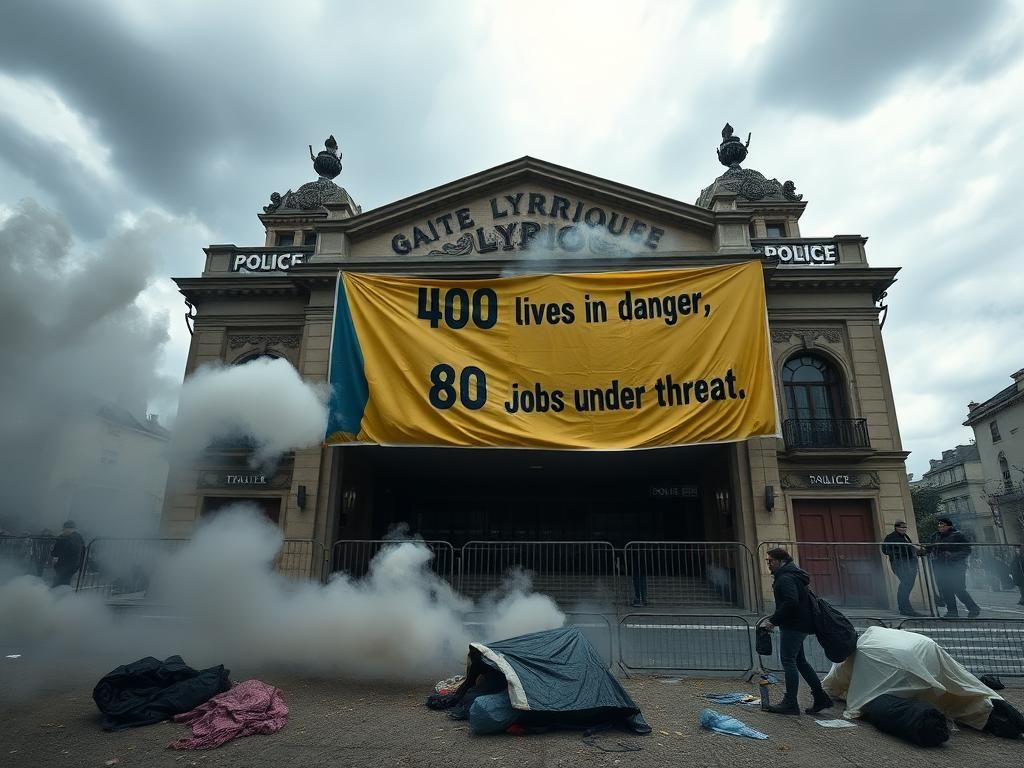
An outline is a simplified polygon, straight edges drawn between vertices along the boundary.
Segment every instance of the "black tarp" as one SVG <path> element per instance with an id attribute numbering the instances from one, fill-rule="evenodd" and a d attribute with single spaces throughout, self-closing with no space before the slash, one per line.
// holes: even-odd
<path id="1" fill-rule="evenodd" d="M 905 699 L 889 694 L 885 694 L 877 697 L 863 706 L 861 710 L 862 717 L 872 723 L 881 731 L 900 737 L 920 746 L 929 747 L 938 746 L 948 740 L 950 736 L 948 724 L 945 715 L 936 708 L 924 702 L 912 699 Z"/>
<path id="2" fill-rule="evenodd" d="M 637 705 L 608 670 L 602 658 L 578 628 L 570 626 L 526 635 L 495 642 L 470 644 L 466 679 L 456 693 L 440 702 L 435 696 L 429 705 L 441 708 L 457 706 L 462 698 L 472 694 L 478 678 L 487 679 L 490 668 L 499 671 L 505 679 L 512 705 L 521 715 L 518 721 L 527 726 L 571 727 L 609 725 L 647 734 L 650 729 Z"/>
<path id="3" fill-rule="evenodd" d="M 103 716 L 101 724 L 104 730 L 111 731 L 160 722 L 178 714 L 190 711 L 214 696 L 229 689 L 229 671 L 221 665 L 198 671 L 186 665 L 180 656 L 172 656 L 162 661 L 150 656 L 118 667 L 103 677 L 94 688 L 93 699 Z"/>

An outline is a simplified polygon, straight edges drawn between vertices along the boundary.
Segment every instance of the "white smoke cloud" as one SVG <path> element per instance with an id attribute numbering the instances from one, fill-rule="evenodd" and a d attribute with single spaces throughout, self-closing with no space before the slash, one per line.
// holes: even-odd
<path id="1" fill-rule="evenodd" d="M 323 440 L 327 422 L 326 389 L 303 381 L 296 370 L 285 359 L 259 358 L 238 366 L 211 365 L 200 368 L 184 384 L 180 395 L 178 415 L 174 425 L 174 447 L 176 453 L 194 453 L 202 450 L 217 438 L 250 437 L 258 445 L 252 459 L 255 466 L 269 461 L 287 451 L 313 446 Z"/>
<path id="2" fill-rule="evenodd" d="M 429 682 L 462 670 L 469 641 L 501 638 L 564 625 L 565 617 L 549 597 L 529 593 L 529 582 L 517 577 L 500 595 L 490 595 L 476 606 L 429 570 L 429 548 L 409 541 L 386 546 L 375 557 L 365 578 L 356 580 L 341 575 L 327 584 L 296 581 L 272 569 L 281 544 L 280 531 L 243 503 L 200 526 L 193 540 L 159 562 L 149 586 L 146 611 L 116 615 L 97 597 L 64 589 L 50 590 L 37 578 L 24 575 L 0 585 L 0 616 L 20 616 L 19 622 L 0 622 L 0 651 L 25 654 L 24 663 L 43 666 L 55 658 L 90 658 L 99 671 L 147 655 L 162 657 L 177 652 L 196 668 L 220 663 L 252 673 L 264 670 L 286 670 L 358 680 Z"/>
<path id="3" fill-rule="evenodd" d="M 135 461 L 117 465 L 101 463 L 102 451 L 94 433 L 102 422 L 97 413 L 106 405 L 145 423 L 148 402 L 171 402 L 178 384 L 158 372 L 158 362 L 167 338 L 167 315 L 143 311 L 136 302 L 165 266 L 169 252 L 200 229 L 195 223 L 152 210 L 124 219 L 105 239 L 87 244 L 75 240 L 64 216 L 26 199 L 0 219 L 0 348 L 4 353 L 0 372 L 0 528 L 37 532 L 73 516 L 93 535 L 148 524 L 151 508 L 158 506 L 156 499 L 138 499 L 144 490 L 136 479 L 151 474 Z M 90 519 L 95 508 L 104 510 L 105 519 Z M 162 457 L 154 455 L 152 462 L 158 474 Z M 96 496 L 95 505 L 83 502 Z"/>

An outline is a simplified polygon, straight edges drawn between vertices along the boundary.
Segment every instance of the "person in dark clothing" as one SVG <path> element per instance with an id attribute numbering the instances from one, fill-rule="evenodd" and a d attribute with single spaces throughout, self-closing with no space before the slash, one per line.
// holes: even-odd
<path id="1" fill-rule="evenodd" d="M 62 532 L 54 544 L 51 555 L 54 559 L 55 574 L 53 587 L 70 585 L 71 580 L 81 567 L 84 559 L 85 545 L 82 536 L 77 532 L 75 523 L 69 520 L 64 523 Z"/>
<path id="2" fill-rule="evenodd" d="M 631 572 L 634 592 L 633 607 L 647 607 L 647 573 L 646 552 L 639 548 L 625 550 L 631 553 L 630 556 L 629 568 Z"/>
<path id="3" fill-rule="evenodd" d="M 803 646 L 806 635 L 815 633 L 814 606 L 809 589 L 810 576 L 795 564 L 787 550 L 775 547 L 767 552 L 767 565 L 773 576 L 773 592 L 776 606 L 775 611 L 764 624 L 769 630 L 777 626 L 780 630 L 779 654 L 785 677 L 785 696 L 779 704 L 767 706 L 767 712 L 799 715 L 798 693 L 800 676 L 804 679 L 812 690 L 813 705 L 803 711 L 809 714 L 815 714 L 834 705 L 831 699 L 825 692 L 817 675 L 806 659 Z"/>
<path id="4" fill-rule="evenodd" d="M 913 543 L 907 533 L 907 524 L 902 521 L 897 521 L 892 532 L 885 537 L 881 550 L 884 555 L 888 558 L 893 572 L 900 582 L 897 592 L 898 611 L 903 615 L 912 617 L 921 616 L 914 609 L 910 601 L 910 595 L 914 587 L 918 574 L 918 564 L 917 560 L 921 552 L 921 548 Z"/>
<path id="5" fill-rule="evenodd" d="M 966 575 L 968 559 L 971 553 L 971 546 L 964 534 L 955 528 L 950 518 L 939 518 L 937 522 L 938 532 L 935 542 L 927 547 L 927 552 L 933 559 L 936 582 L 946 606 L 945 618 L 955 618 L 959 616 L 957 598 L 967 609 L 969 618 L 977 617 L 980 613 L 981 609 L 968 592 L 966 586 Z"/>
<path id="6" fill-rule="evenodd" d="M 1019 591 L 1021 596 L 1018 605 L 1024 605 L 1024 544 L 1019 544 L 1017 550 L 1015 557 L 1011 560 L 1010 567 L 1010 574 Z"/>

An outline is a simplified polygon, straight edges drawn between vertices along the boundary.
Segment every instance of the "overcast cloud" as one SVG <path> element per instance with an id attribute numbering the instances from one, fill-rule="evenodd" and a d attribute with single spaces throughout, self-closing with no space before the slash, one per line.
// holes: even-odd
<path id="1" fill-rule="evenodd" d="M 1019 193 L 1024 21 L 1021 3 L 942 0 L 676 3 L 528 2 L 232 3 L 44 2 L 7 2 L 0 28 L 0 212 L 5 260 L 33 225 L 68 265 L 96 259 L 95 271 L 110 276 L 123 266 L 128 277 L 89 305 L 87 295 L 44 282 L 61 297 L 62 324 L 75 308 L 119 325 L 118 306 L 133 318 L 131 343 L 159 344 L 136 361 L 156 361 L 156 376 L 132 376 L 147 400 L 167 403 L 166 382 L 180 382 L 188 341 L 181 298 L 166 278 L 199 274 L 203 247 L 211 242 L 262 243 L 258 213 L 271 194 L 313 180 L 306 149 L 334 133 L 344 154 L 341 183 L 366 210 L 526 154 L 689 202 L 721 172 L 714 153 L 724 121 L 754 135 L 746 166 L 795 183 L 809 204 L 800 227 L 808 235 L 866 234 L 870 264 L 905 268 L 891 293 L 884 335 L 910 469 L 920 473 L 941 450 L 971 437 L 961 425 L 969 399 L 985 399 L 1010 383 L 1009 374 L 1024 366 L 1024 270 L 1021 265 Z M 43 339 L 54 331 L 36 319 L 28 323 Z M 161 232 L 147 250 L 138 237 Z"/>

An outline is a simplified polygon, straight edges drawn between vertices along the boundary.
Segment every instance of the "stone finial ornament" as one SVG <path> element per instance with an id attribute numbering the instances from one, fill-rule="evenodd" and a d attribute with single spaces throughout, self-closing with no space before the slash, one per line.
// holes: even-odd
<path id="1" fill-rule="evenodd" d="M 313 166 L 320 178 L 333 179 L 339 175 L 342 169 L 342 165 L 340 160 L 341 154 L 338 150 L 338 145 L 332 134 L 325 142 L 325 150 L 320 151 L 317 155 L 313 155 L 312 145 L 309 145 L 310 158 L 313 160 Z"/>
<path id="2" fill-rule="evenodd" d="M 751 136 L 749 132 L 746 144 L 743 144 L 740 139 L 733 135 L 734 128 L 727 122 L 721 132 L 722 138 L 722 142 L 717 150 L 718 159 L 724 165 L 730 168 L 739 168 L 741 162 L 746 158 Z"/>

